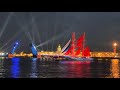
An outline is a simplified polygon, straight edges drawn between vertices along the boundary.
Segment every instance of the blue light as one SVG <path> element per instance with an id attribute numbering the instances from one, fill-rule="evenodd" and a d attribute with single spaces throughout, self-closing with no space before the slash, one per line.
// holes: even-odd
<path id="1" fill-rule="evenodd" d="M 37 51 L 35 46 L 32 42 L 31 51 L 32 49 L 32 54 L 37 56 Z"/>
<path id="2" fill-rule="evenodd" d="M 18 44 L 18 42 L 15 43 Z"/>
<path id="3" fill-rule="evenodd" d="M 11 54 L 14 54 L 15 51 L 18 46 L 19 43 L 17 42 L 15 42 L 14 46 L 11 52 Z"/>
<path id="4" fill-rule="evenodd" d="M 19 61 L 21 59 L 19 58 L 14 57 L 13 59 L 12 57 L 12 61 Z"/>
<path id="5" fill-rule="evenodd" d="M 36 58 L 32 58 L 33 61 L 36 61 L 38 59 Z"/>
<path id="6" fill-rule="evenodd" d="M 20 62 L 20 58 L 15 58 L 17 57 L 13 58 L 12 59 L 12 63 L 11 70 L 12 78 L 18 78 L 20 73 L 20 68 L 19 64 Z"/>

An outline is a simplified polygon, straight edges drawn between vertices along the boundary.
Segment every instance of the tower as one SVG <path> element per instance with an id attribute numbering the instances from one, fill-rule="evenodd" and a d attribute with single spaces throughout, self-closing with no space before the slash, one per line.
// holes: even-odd
<path id="1" fill-rule="evenodd" d="M 61 52 L 61 47 L 59 43 L 57 50 L 59 52 Z"/>
<path id="2" fill-rule="evenodd" d="M 62 51 L 60 43 L 57 48 L 57 53 L 61 53 Z"/>
<path id="3" fill-rule="evenodd" d="M 117 43 L 114 43 L 113 46 L 114 54 L 114 58 L 116 55 Z"/>

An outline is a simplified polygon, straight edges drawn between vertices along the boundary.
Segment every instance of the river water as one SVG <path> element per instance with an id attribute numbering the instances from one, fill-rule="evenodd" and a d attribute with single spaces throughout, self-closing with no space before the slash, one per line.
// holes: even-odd
<path id="1" fill-rule="evenodd" d="M 70 61 L 55 61 L 51 60 L 45 61 L 39 59 L 25 58 L 14 58 L 10 59 L 4 58 L 0 58 L 0 78 L 119 78 L 120 76 L 120 60 L 118 59 L 106 59 L 102 60 L 94 59 L 94 61 L 90 62 Z"/>

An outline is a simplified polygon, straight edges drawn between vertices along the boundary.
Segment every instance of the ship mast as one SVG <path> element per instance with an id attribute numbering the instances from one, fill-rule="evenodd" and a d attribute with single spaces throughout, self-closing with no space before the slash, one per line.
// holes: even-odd
<path id="1" fill-rule="evenodd" d="M 84 31 L 84 36 L 83 45 L 83 49 L 82 52 L 83 50 L 82 54 L 84 58 L 85 51 L 84 53 L 85 47 L 85 33 Z"/>
<path id="2" fill-rule="evenodd" d="M 72 46 L 71 55 L 74 56 L 75 56 L 75 32 L 73 32 L 72 35 L 72 43 L 71 48 Z"/>

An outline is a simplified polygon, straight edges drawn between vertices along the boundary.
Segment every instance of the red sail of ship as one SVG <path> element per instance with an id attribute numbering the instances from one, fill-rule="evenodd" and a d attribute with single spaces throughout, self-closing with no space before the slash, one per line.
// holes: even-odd
<path id="1" fill-rule="evenodd" d="M 67 55 L 71 54 L 71 46 L 67 51 L 66 53 L 65 51 L 65 55 Z"/>
<path id="2" fill-rule="evenodd" d="M 76 56 L 80 54 L 81 51 L 79 47 L 78 49 L 75 55 L 76 55 Z"/>
<path id="3" fill-rule="evenodd" d="M 89 47 L 86 47 L 85 44 L 85 33 L 80 37 L 76 40 L 75 37 L 75 32 L 73 32 L 72 35 L 72 39 L 73 40 L 69 41 L 69 43 L 65 45 L 63 49 L 64 55 L 70 55 L 74 57 L 74 56 L 78 56 L 82 51 L 82 57 L 90 57 L 90 51 Z"/>
<path id="4" fill-rule="evenodd" d="M 90 57 L 91 55 L 90 54 L 90 50 L 88 46 L 83 50 L 82 55 L 84 57 Z"/>
<path id="5" fill-rule="evenodd" d="M 84 38 L 84 33 L 77 41 L 77 45 L 75 45 L 79 48 L 82 48 L 83 44 L 82 46 Z"/>
<path id="6" fill-rule="evenodd" d="M 70 47 L 65 54 L 66 55 L 76 56 L 75 55 L 75 32 L 73 32 L 72 35 L 72 39 Z"/>
<path id="7" fill-rule="evenodd" d="M 83 47 L 84 33 L 77 41 L 77 45 L 76 46 L 77 50 L 75 55 L 79 55 Z"/>

